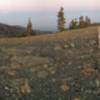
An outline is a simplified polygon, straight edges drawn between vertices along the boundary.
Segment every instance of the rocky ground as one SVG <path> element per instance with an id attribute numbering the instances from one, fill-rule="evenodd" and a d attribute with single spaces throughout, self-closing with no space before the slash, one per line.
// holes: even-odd
<path id="1" fill-rule="evenodd" d="M 100 75 L 99 70 L 100 72 L 99 63 L 99 49 L 97 45 L 97 38 L 95 37 L 90 38 L 88 37 L 85 37 L 76 39 L 70 41 L 62 40 L 43 42 L 35 42 L 30 44 L 22 45 L 12 45 L 8 46 L 2 45 L 0 47 L 0 100 L 100 100 Z"/>

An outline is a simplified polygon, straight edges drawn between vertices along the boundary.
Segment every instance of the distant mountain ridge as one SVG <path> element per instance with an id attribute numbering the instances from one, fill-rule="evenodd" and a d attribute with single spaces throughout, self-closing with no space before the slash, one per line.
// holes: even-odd
<path id="1" fill-rule="evenodd" d="M 18 25 L 14 26 L 1 23 L 0 24 L 0 37 L 9 37 L 20 36 L 24 34 L 25 34 L 25 28 L 20 26 L 16 26 Z"/>
<path id="2" fill-rule="evenodd" d="M 26 33 L 26 28 L 21 26 L 15 25 L 9 25 L 1 23 L 0 24 L 0 37 L 19 37 L 24 36 L 28 33 Z M 40 35 L 40 34 L 44 34 L 51 33 L 50 31 L 45 31 L 37 30 L 33 30 L 35 34 Z M 33 33 L 32 35 L 34 35 Z"/>

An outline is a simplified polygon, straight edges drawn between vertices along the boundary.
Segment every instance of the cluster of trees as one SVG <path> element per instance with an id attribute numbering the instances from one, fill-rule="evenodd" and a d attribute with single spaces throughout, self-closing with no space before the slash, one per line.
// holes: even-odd
<path id="1" fill-rule="evenodd" d="M 74 18 L 76 19 L 72 19 L 72 22 L 71 20 L 69 28 L 72 29 L 83 28 L 89 26 L 91 23 L 91 21 L 89 17 L 87 15 L 86 17 L 80 16 L 79 19 Z"/>
<path id="2" fill-rule="evenodd" d="M 82 28 L 89 26 L 91 23 L 91 19 L 87 16 L 83 17 L 85 16 L 80 16 L 79 19 L 73 18 L 75 19 L 72 19 L 69 25 L 69 29 L 73 29 Z M 60 31 L 64 31 L 65 29 L 65 23 L 66 23 L 64 15 L 64 9 L 65 8 L 61 7 L 59 12 L 58 13 L 58 17 L 57 15 L 58 19 L 58 30 Z"/>
<path id="3" fill-rule="evenodd" d="M 89 26 L 91 23 L 91 19 L 87 16 L 83 17 L 85 16 L 80 16 L 78 20 L 77 18 L 72 19 L 69 25 L 69 29 L 73 29 L 82 28 Z M 66 30 L 65 25 L 66 21 L 64 20 L 66 20 L 64 16 L 64 9 L 62 6 L 59 11 L 57 16 L 58 18 L 57 23 L 58 21 L 57 25 L 59 26 L 57 26 L 59 31 L 63 31 Z M 27 32 L 26 36 L 35 35 L 35 33 L 32 28 L 32 23 L 30 18 L 29 18 L 26 30 L 26 34 Z"/>

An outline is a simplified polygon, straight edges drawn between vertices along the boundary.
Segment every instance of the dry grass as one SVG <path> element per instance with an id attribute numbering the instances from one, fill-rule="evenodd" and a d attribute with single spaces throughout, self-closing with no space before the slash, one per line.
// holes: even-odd
<path id="1" fill-rule="evenodd" d="M 89 27 L 87 28 L 86 28 L 74 30 L 63 32 L 59 33 L 61 32 L 53 34 L 42 35 L 36 36 L 23 37 L 17 38 L 1 38 L 0 41 L 0 45 L 4 44 L 8 45 L 6 44 L 10 45 L 14 45 L 25 44 L 29 44 L 35 41 L 42 41 L 40 42 L 45 41 L 60 40 L 67 40 L 77 38 L 82 38 L 83 36 L 87 37 L 91 37 L 91 38 L 95 36 L 97 36 L 97 30 L 98 32 L 97 27 Z"/>
<path id="2" fill-rule="evenodd" d="M 95 70 L 91 65 L 87 65 L 83 67 L 82 74 L 86 76 L 86 77 L 90 77 L 95 74 Z"/>

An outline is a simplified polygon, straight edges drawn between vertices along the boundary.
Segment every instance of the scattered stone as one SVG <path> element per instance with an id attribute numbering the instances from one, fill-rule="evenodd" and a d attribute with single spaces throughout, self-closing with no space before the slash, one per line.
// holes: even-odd
<path id="1" fill-rule="evenodd" d="M 46 78 L 48 76 L 48 72 L 44 70 L 42 71 L 37 72 L 37 76 L 40 78 Z"/>
<path id="2" fill-rule="evenodd" d="M 49 63 L 51 59 L 47 57 L 34 56 L 30 55 L 26 55 L 26 56 L 21 55 L 19 56 L 13 56 L 11 59 L 11 66 L 16 68 L 19 67 L 23 67 L 27 66 L 28 67 L 29 66 L 40 65 L 44 64 Z"/>
<path id="3" fill-rule="evenodd" d="M 93 45 L 97 43 L 96 42 L 95 40 L 91 40 L 91 44 Z"/>
<path id="4" fill-rule="evenodd" d="M 44 64 L 43 66 L 46 70 L 48 68 L 48 64 Z"/>
<path id="5" fill-rule="evenodd" d="M 55 74 L 56 72 L 56 70 L 52 67 L 51 66 L 48 70 L 49 73 L 51 74 Z"/>
<path id="6" fill-rule="evenodd" d="M 75 44 L 73 43 L 72 43 L 69 45 L 73 48 L 75 48 Z"/>
<path id="7" fill-rule="evenodd" d="M 34 73 L 36 70 L 36 68 L 31 68 L 31 71 Z"/>
<path id="8" fill-rule="evenodd" d="M 77 96 L 72 99 L 73 100 L 81 100 L 80 96 Z"/>
<path id="9" fill-rule="evenodd" d="M 68 65 L 72 65 L 72 64 L 71 60 L 69 63 L 68 61 Z"/>
<path id="10" fill-rule="evenodd" d="M 12 76 L 15 76 L 16 72 L 17 71 L 8 71 L 8 74 Z"/>
<path id="11" fill-rule="evenodd" d="M 84 59 L 86 57 L 83 55 L 79 57 L 82 59 Z"/>
<path id="12" fill-rule="evenodd" d="M 17 69 L 21 67 L 22 65 L 22 64 L 16 61 L 13 61 L 10 65 L 11 68 L 13 69 Z"/>
<path id="13" fill-rule="evenodd" d="M 9 87 L 5 86 L 4 88 L 5 90 L 9 90 Z"/>
<path id="14" fill-rule="evenodd" d="M 55 46 L 54 50 L 60 50 L 64 49 L 64 46 L 60 45 L 59 46 Z"/>
<path id="15" fill-rule="evenodd" d="M 73 54 L 73 51 L 71 50 L 66 51 L 70 54 Z"/>
<path id="16" fill-rule="evenodd" d="M 90 50 L 91 54 L 94 50 L 92 47 Z"/>
<path id="17" fill-rule="evenodd" d="M 21 92 L 24 94 L 29 93 L 31 92 L 31 88 L 27 79 L 25 79 L 22 83 L 20 87 L 21 88 Z"/>
<path id="18" fill-rule="evenodd" d="M 95 81 L 96 83 L 96 85 L 99 89 L 100 87 L 100 79 L 96 79 Z"/>
<path id="19" fill-rule="evenodd" d="M 64 92 L 68 92 L 70 89 L 71 88 L 70 85 L 66 84 L 63 84 L 61 87 L 61 88 Z"/>
<path id="20" fill-rule="evenodd" d="M 64 45 L 65 50 L 66 49 L 69 48 L 69 45 L 65 44 L 67 45 Z"/>
<path id="21" fill-rule="evenodd" d="M 52 82 L 56 82 L 56 79 L 54 78 L 52 78 Z"/>
<path id="22" fill-rule="evenodd" d="M 89 77 L 95 74 L 95 70 L 92 66 L 88 64 L 89 65 L 84 66 L 82 72 L 82 74 L 86 76 L 87 77 Z"/>

